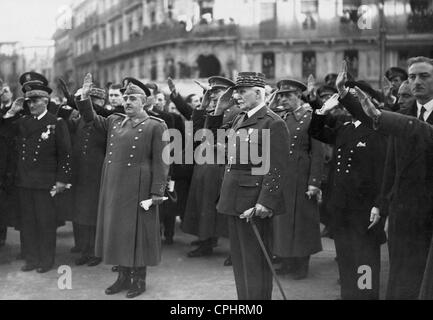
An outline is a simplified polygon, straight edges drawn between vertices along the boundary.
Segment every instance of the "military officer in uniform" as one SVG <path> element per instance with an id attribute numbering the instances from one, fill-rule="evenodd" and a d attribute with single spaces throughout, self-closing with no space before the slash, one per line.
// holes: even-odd
<path id="1" fill-rule="evenodd" d="M 214 131 L 221 127 L 248 134 L 247 141 L 249 151 L 256 142 L 260 153 L 264 148 L 269 147 L 268 152 L 261 152 L 264 158 L 261 164 L 262 169 L 255 171 L 257 165 L 252 152 L 247 156 L 241 153 L 241 143 L 239 138 L 234 144 L 236 154 L 229 154 L 217 208 L 218 212 L 228 216 L 230 245 L 238 298 L 242 300 L 267 300 L 272 298 L 272 274 L 249 220 L 253 219 L 261 237 L 268 248 L 272 248 L 272 225 L 270 216 L 286 213 L 283 193 L 287 191 L 285 184 L 289 178 L 286 170 L 288 165 L 290 138 L 287 126 L 281 118 L 265 106 L 265 78 L 263 74 L 252 72 L 240 72 L 236 81 L 236 86 L 229 89 L 221 96 L 213 115 L 207 117 L 207 127 Z M 223 126 L 224 110 L 231 107 L 234 89 L 242 112 L 234 120 Z M 253 133 L 259 139 L 250 139 Z"/>
<path id="2" fill-rule="evenodd" d="M 128 289 L 127 298 L 133 298 L 143 293 L 146 289 L 146 267 L 159 264 L 161 257 L 161 242 L 158 209 L 158 205 L 162 203 L 167 181 L 169 167 L 163 160 L 163 151 L 167 143 L 162 140 L 162 136 L 167 127 L 162 120 L 148 115 L 144 109 L 147 95 L 145 91 L 132 83 L 122 90 L 125 103 L 125 115 L 115 114 L 107 118 L 95 115 L 90 102 L 89 94 L 92 83 L 92 78 L 89 73 L 84 80 L 81 100 L 76 103 L 85 122 L 93 125 L 96 131 L 105 133 L 107 137 L 107 149 L 102 171 L 101 185 L 98 210 L 95 251 L 95 255 L 103 258 L 104 263 L 118 266 L 118 280 L 105 291 L 108 296 Z M 140 202 L 151 198 L 153 204 L 147 212 L 140 206 Z"/>
<path id="3" fill-rule="evenodd" d="M 85 122 L 82 117 L 74 118 L 67 117 L 67 121 L 72 140 L 72 183 L 70 205 L 71 217 L 77 230 L 77 242 L 82 256 L 75 261 L 76 265 L 82 265 L 95 266 L 101 262 L 101 257 L 95 257 L 95 246 L 96 224 L 101 175 L 103 162 L 105 157 L 106 143 L 106 134 L 96 130 L 93 126 Z M 91 102 L 94 109 L 97 114 L 103 116 L 107 115 L 107 111 L 102 107 L 105 103 L 105 90 L 98 88 L 92 88 L 89 93 Z"/>
<path id="4" fill-rule="evenodd" d="M 322 250 L 320 231 L 320 222 L 318 202 L 321 198 L 320 184 L 321 184 L 324 162 L 324 149 L 322 143 L 311 137 L 308 131 L 313 111 L 309 105 L 302 102 L 300 98 L 307 87 L 301 82 L 289 79 L 278 82 L 276 95 L 277 103 L 283 109 L 277 113 L 285 121 L 291 135 L 291 140 L 288 162 L 288 167 L 290 178 L 288 185 L 290 197 L 285 199 L 289 205 L 290 210 L 284 215 L 278 216 L 273 219 L 273 254 L 284 259 L 281 268 L 277 271 L 281 274 L 292 273 L 295 280 L 299 280 L 307 277 L 309 264 L 310 256 Z"/>
<path id="5" fill-rule="evenodd" d="M 334 145 L 333 170 L 333 175 L 328 206 L 331 208 L 334 239 L 337 253 L 341 287 L 341 298 L 353 300 L 379 299 L 380 277 L 380 245 L 385 242 L 385 235 L 383 229 L 383 222 L 380 218 L 380 207 L 381 201 L 380 192 L 385 159 L 386 141 L 386 136 L 378 133 L 354 118 L 349 122 L 330 127 L 325 124 L 330 111 L 338 106 L 338 99 L 336 95 L 326 102 L 322 108 L 313 114 L 310 129 L 312 136 L 325 143 Z M 359 285 L 361 276 L 366 273 L 371 277 L 371 287 L 364 288 Z"/>
<path id="6" fill-rule="evenodd" d="M 30 115 L 18 117 L 18 112 L 23 108 L 18 102 L 3 116 L 2 125 L 11 126 L 11 130 L 16 130 L 18 159 L 15 184 L 19 189 L 19 198 L 22 224 L 23 242 L 26 264 L 22 267 L 22 271 L 30 271 L 36 269 L 40 273 L 44 273 L 50 270 L 54 264 L 56 241 L 56 232 L 57 224 L 55 203 L 53 197 L 60 193 L 64 192 L 70 179 L 71 170 L 70 165 L 70 153 L 71 149 L 70 138 L 66 123 L 62 119 L 58 119 L 47 111 L 51 89 L 42 83 L 32 81 L 24 84 L 24 89 L 29 109 Z"/>
<path id="7" fill-rule="evenodd" d="M 220 191 L 222 181 L 224 174 L 224 165 L 216 164 L 216 157 L 213 163 L 195 164 L 190 190 L 186 206 L 184 219 L 181 227 L 184 232 L 198 236 L 198 241 L 193 242 L 199 246 L 188 253 L 188 257 L 201 257 L 213 254 L 213 247 L 217 245 L 218 236 L 228 236 L 227 224 L 226 217 L 217 214 L 216 205 Z M 192 111 L 192 120 L 194 124 L 194 132 L 205 127 L 205 123 L 206 115 L 214 112 L 218 99 L 226 89 L 235 85 L 234 81 L 218 76 L 208 78 L 209 88 L 205 94 L 202 105 Z M 233 120 L 233 119 L 240 111 L 237 106 L 233 106 L 225 111 L 223 117 L 223 124 Z M 229 264 L 230 260 L 226 260 L 225 264 Z"/>

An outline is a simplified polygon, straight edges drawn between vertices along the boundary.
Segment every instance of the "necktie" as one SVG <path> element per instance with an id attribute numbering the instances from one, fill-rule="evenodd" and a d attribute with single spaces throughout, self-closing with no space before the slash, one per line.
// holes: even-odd
<path id="1" fill-rule="evenodd" d="M 420 115 L 418 119 L 422 121 L 425 121 L 424 116 L 424 115 L 426 111 L 425 107 L 423 106 L 422 106 L 420 111 Z"/>
<path id="2" fill-rule="evenodd" d="M 239 126 L 243 124 L 249 117 L 248 118 L 248 113 L 246 112 L 241 112 L 240 115 L 240 119 L 237 124 L 237 126 Z"/>

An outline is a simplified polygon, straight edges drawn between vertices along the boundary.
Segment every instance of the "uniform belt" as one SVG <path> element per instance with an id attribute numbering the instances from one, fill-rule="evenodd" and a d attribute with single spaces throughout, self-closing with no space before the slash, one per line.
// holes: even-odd
<path id="1" fill-rule="evenodd" d="M 254 168 L 259 168 L 261 167 L 257 165 L 245 164 L 231 164 L 226 166 L 227 169 L 236 170 L 246 170 L 244 171 L 250 170 Z"/>

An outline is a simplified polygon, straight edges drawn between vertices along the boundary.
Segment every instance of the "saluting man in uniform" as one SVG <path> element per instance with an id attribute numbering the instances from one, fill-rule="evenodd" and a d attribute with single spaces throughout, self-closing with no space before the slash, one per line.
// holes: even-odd
<path id="1" fill-rule="evenodd" d="M 53 267 L 55 257 L 57 218 L 54 196 L 65 191 L 71 173 L 70 164 L 70 153 L 71 149 L 70 138 L 66 123 L 62 119 L 58 119 L 47 111 L 51 89 L 39 81 L 31 81 L 24 84 L 23 88 L 29 109 L 30 115 L 18 117 L 18 113 L 22 108 L 22 103 L 16 101 L 13 106 L 3 117 L 3 125 L 10 125 L 12 130 L 16 130 L 18 159 L 15 183 L 19 190 L 19 198 L 22 223 L 22 238 L 26 264 L 22 267 L 22 271 L 30 271 L 36 269 L 40 273 L 45 273 Z"/>
<path id="2" fill-rule="evenodd" d="M 330 188 L 330 196 L 328 205 L 331 209 L 333 230 L 341 284 L 341 299 L 364 300 L 379 299 L 380 279 L 380 245 L 385 242 L 385 235 L 379 209 L 381 199 L 380 194 L 386 150 L 386 137 L 353 118 L 351 122 L 339 123 L 333 128 L 326 125 L 330 111 L 338 106 L 337 95 L 326 102 L 322 108 L 313 114 L 310 129 L 312 136 L 325 143 L 334 145 L 332 182 Z M 371 287 L 364 288 L 358 285 L 364 281 L 359 281 L 363 275 L 371 278 Z"/>
<path id="3" fill-rule="evenodd" d="M 289 178 L 286 171 L 289 155 L 290 136 L 286 125 L 280 117 L 266 107 L 265 100 L 265 78 L 263 74 L 252 72 L 240 72 L 236 81 L 236 86 L 229 89 L 222 95 L 215 110 L 214 115 L 207 117 L 207 123 L 206 127 L 215 131 L 220 127 L 234 130 L 248 132 L 249 138 L 255 131 L 258 140 L 247 138 L 248 149 L 252 149 L 252 144 L 257 142 L 259 151 L 264 157 L 260 167 L 269 169 L 260 173 L 253 169 L 256 165 L 251 153 L 246 157 L 241 152 L 241 144 L 238 138 L 235 144 L 236 154 L 229 155 L 217 208 L 218 212 L 228 216 L 231 253 L 238 297 L 241 300 L 270 300 L 272 295 L 272 274 L 249 220 L 252 218 L 266 247 L 272 248 L 272 229 L 271 216 L 286 213 L 283 194 L 286 188 L 285 184 Z M 224 110 L 231 107 L 234 89 L 242 111 L 234 120 L 223 126 Z M 262 138 L 265 132 L 269 133 L 269 141 L 262 142 Z M 246 158 L 248 163 L 243 164 L 241 160 Z"/>
<path id="4" fill-rule="evenodd" d="M 103 258 L 104 263 L 118 266 L 118 280 L 104 292 L 109 295 L 115 294 L 123 290 L 128 290 L 127 297 L 133 298 L 143 293 L 146 288 L 146 267 L 159 264 L 161 257 L 161 243 L 159 219 L 157 206 L 162 203 L 166 186 L 169 166 L 163 161 L 163 151 L 167 143 L 163 141 L 162 136 L 167 127 L 162 120 L 148 115 L 144 109 L 146 97 L 150 92 L 145 92 L 141 87 L 131 84 L 122 89 L 123 96 L 125 103 L 125 115 L 115 114 L 107 118 L 95 115 L 89 97 L 90 89 L 92 85 L 92 78 L 89 73 L 84 80 L 81 100 L 77 104 L 85 123 L 93 123 L 96 131 L 106 132 L 107 138 L 107 149 L 102 171 L 101 185 L 98 210 L 95 252 L 97 256 Z M 151 199 L 153 204 L 147 212 L 140 206 L 140 201 Z"/>
<path id="5" fill-rule="evenodd" d="M 308 132 L 312 114 L 312 108 L 301 101 L 302 94 L 307 88 L 304 84 L 298 81 L 289 79 L 278 82 L 277 86 L 276 99 L 281 110 L 277 112 L 286 123 L 291 135 L 290 151 L 288 161 L 288 167 L 290 179 L 288 186 L 289 190 L 289 198 L 285 199 L 289 205 L 289 210 L 288 214 L 275 217 L 273 221 L 274 240 L 273 245 L 273 254 L 283 259 L 282 267 L 276 271 L 282 274 L 293 273 L 293 279 L 298 280 L 307 277 L 309 265 L 310 256 L 322 250 L 320 230 L 320 220 L 318 202 L 321 197 L 320 187 L 324 164 L 324 149 L 322 143 L 311 137 Z"/>

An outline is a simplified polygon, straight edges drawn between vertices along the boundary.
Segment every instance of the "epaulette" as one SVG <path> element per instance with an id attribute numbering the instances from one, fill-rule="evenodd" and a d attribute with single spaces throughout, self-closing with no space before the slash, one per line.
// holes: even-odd
<path id="1" fill-rule="evenodd" d="M 160 122 L 166 122 L 162 119 L 151 115 L 149 117 L 152 119 L 156 120 Z"/>

